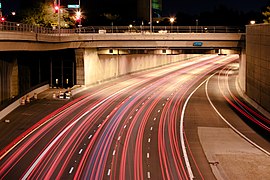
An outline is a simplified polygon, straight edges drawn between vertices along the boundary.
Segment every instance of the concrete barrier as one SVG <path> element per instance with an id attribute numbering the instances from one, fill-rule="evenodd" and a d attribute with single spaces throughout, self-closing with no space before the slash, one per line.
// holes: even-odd
<path id="1" fill-rule="evenodd" d="M 8 114 L 14 110 L 18 107 L 20 106 L 21 102 L 21 98 L 19 99 L 13 103 L 11 104 L 7 107 L 1 111 L 0 112 L 0 120 L 2 121 L 3 118 Z M 27 94 L 30 96 L 33 96 L 34 93 L 37 93 L 38 94 L 48 89 L 49 89 L 49 84 L 45 85 L 34 90 Z"/>

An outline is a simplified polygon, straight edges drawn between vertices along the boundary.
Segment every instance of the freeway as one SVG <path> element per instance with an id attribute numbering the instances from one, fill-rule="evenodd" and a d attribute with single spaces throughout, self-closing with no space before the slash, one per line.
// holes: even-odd
<path id="1" fill-rule="evenodd" d="M 222 119 L 232 119 L 221 115 L 232 116 L 235 112 L 227 113 L 233 104 L 230 97 L 240 104 L 227 86 L 230 79 L 229 74 L 233 72 L 239 56 L 235 55 L 228 56 L 206 55 L 163 67 L 138 73 L 123 77 L 109 83 L 89 89 L 78 95 L 64 105 L 48 115 L 40 119 L 10 143 L 0 150 L 0 179 L 190 179 L 194 178 L 203 179 L 215 179 L 208 161 L 203 152 L 203 143 L 198 149 L 199 139 L 194 144 L 194 139 L 198 138 L 196 131 L 203 126 L 199 123 L 218 125 L 222 127 L 227 127 L 229 123 L 225 124 Z M 219 88 L 219 97 L 228 102 L 225 109 L 217 102 L 212 103 L 213 94 L 201 95 L 200 99 L 208 97 L 209 102 L 203 108 L 208 107 L 207 111 L 199 111 L 201 116 L 197 116 L 198 107 L 188 101 L 194 101 L 192 95 L 202 91 L 202 86 Z M 249 113 L 243 112 L 237 105 L 236 110 L 243 114 L 247 114 L 246 118 L 264 130 L 266 135 L 269 131 L 269 121 L 258 113 L 250 109 Z M 260 144 L 255 144 L 267 153 L 269 152 L 269 143 L 258 135 L 242 135 L 247 139 L 254 139 Z M 216 117 L 217 121 L 212 121 L 211 116 L 215 109 L 221 117 Z M 243 127 L 244 121 L 238 121 L 232 127 Z M 254 115 L 263 120 L 253 120 Z M 213 81 L 214 77 L 220 77 L 218 81 Z M 241 107 L 247 108 L 243 103 Z M 206 87 L 205 92 L 209 92 Z M 250 113 L 254 113 L 251 118 Z"/>

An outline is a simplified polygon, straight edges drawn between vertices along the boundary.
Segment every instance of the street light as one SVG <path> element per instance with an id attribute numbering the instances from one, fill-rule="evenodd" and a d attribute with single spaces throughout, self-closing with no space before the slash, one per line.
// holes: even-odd
<path id="1" fill-rule="evenodd" d="M 255 20 L 251 20 L 250 23 L 252 25 L 256 24 L 256 21 Z"/>
<path id="2" fill-rule="evenodd" d="M 129 25 L 130 32 L 131 34 L 132 24 Z"/>
<path id="3" fill-rule="evenodd" d="M 174 24 L 175 18 L 173 17 L 170 18 L 171 28 L 171 33 L 173 28 L 173 22 Z"/>

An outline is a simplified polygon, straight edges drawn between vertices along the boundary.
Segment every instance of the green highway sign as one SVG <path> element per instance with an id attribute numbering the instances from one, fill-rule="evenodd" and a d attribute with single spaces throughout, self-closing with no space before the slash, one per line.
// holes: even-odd
<path id="1" fill-rule="evenodd" d="M 1 2 L 0 4 L 0 10 L 2 7 Z"/>
<path id="2" fill-rule="evenodd" d="M 80 8 L 80 5 L 76 5 L 72 4 L 74 5 L 68 5 L 68 8 Z"/>

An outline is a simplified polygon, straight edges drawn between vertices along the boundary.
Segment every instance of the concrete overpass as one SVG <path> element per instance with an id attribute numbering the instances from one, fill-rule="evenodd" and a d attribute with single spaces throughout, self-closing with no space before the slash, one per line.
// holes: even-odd
<path id="1" fill-rule="evenodd" d="M 144 48 L 153 49 L 160 49 L 164 48 L 173 49 L 217 49 L 221 48 L 234 49 L 241 49 L 245 47 L 245 33 L 107 33 L 103 34 L 93 33 L 77 33 L 47 34 L 31 32 L 10 32 L 2 31 L 0 34 L 0 51 L 43 51 L 65 49 L 74 48 L 72 49 L 87 48 L 104 48 L 133 49 L 146 49 Z"/>
<path id="2" fill-rule="evenodd" d="M 0 26 L 0 66 L 5 71 L 1 71 L 1 89 L 0 100 L 4 101 L 12 97 L 21 95 L 35 85 L 48 82 L 51 87 L 57 86 L 66 87 L 76 85 L 89 85 L 127 74 L 160 66 L 190 58 L 199 55 L 198 53 L 217 53 L 226 54 L 235 53 L 240 54 L 245 52 L 245 34 L 237 32 L 228 33 L 224 32 L 202 32 L 198 33 L 190 32 L 167 33 L 163 31 L 153 33 L 143 32 L 139 32 L 105 33 L 101 31 L 98 33 L 78 33 L 72 30 L 61 30 L 61 33 L 48 29 L 29 26 L 23 26 L 19 24 L 8 24 L 4 26 Z"/>

